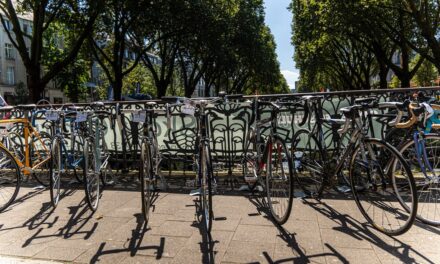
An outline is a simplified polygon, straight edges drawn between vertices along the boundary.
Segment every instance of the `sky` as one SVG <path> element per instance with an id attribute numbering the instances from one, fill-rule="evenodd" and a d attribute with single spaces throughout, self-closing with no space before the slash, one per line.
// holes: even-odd
<path id="1" fill-rule="evenodd" d="M 265 0 L 264 3 L 266 16 L 265 17 L 266 24 L 270 27 L 271 31 L 274 36 L 277 46 L 277 50 L 276 50 L 280 64 L 281 72 L 284 76 L 291 89 L 295 88 L 294 82 L 299 79 L 299 71 L 295 68 L 295 64 L 293 60 L 294 48 L 291 44 L 291 26 L 292 16 L 291 12 L 287 10 L 287 8 L 292 0 Z"/>

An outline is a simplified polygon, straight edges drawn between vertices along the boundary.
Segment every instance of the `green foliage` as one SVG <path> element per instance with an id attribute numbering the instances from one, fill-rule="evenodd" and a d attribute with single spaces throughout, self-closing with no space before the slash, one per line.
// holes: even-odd
<path id="1" fill-rule="evenodd" d="M 436 69 L 434 64 L 427 60 L 424 60 L 420 67 L 418 69 L 414 76 L 413 80 L 415 85 L 421 87 L 423 87 L 432 86 L 434 81 L 437 79 L 438 73 Z M 416 64 L 420 58 L 420 57 L 419 53 L 411 62 L 411 67 L 415 67 Z"/>
<path id="2" fill-rule="evenodd" d="M 146 67 L 139 63 L 131 72 L 124 77 L 123 86 L 122 90 L 124 94 L 130 94 L 134 92 L 138 83 L 140 87 L 140 94 L 148 94 L 154 97 L 156 96 L 156 91 L 151 73 Z"/>

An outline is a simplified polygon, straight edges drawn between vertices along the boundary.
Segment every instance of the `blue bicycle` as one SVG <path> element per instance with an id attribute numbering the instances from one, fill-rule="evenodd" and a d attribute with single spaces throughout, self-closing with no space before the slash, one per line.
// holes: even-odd
<path id="1" fill-rule="evenodd" d="M 425 102 L 421 104 L 407 101 L 403 103 L 390 103 L 390 105 L 398 111 L 397 117 L 393 124 L 397 130 L 406 129 L 406 138 L 398 148 L 399 151 L 409 164 L 415 179 L 418 196 L 418 209 L 417 218 L 424 223 L 436 226 L 440 226 L 440 135 L 437 133 L 432 133 L 433 128 L 440 131 L 440 105 L 429 104 Z M 410 115 L 405 121 L 401 121 L 405 111 Z"/>

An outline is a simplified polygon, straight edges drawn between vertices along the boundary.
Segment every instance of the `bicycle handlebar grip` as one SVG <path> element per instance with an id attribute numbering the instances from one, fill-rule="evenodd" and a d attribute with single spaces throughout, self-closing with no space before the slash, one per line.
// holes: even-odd
<path id="1" fill-rule="evenodd" d="M 345 122 L 342 128 L 338 129 L 338 133 L 341 134 L 343 134 L 347 132 L 350 127 L 350 119 L 346 118 L 345 121 Z"/>

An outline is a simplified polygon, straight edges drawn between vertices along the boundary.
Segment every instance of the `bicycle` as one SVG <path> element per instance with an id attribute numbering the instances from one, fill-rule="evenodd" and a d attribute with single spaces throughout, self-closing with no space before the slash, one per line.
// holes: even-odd
<path id="1" fill-rule="evenodd" d="M 84 152 L 82 148 L 84 144 L 84 139 L 81 133 L 77 133 L 81 126 L 81 122 L 76 122 L 77 111 L 73 110 L 71 106 L 70 111 L 63 106 L 58 110 L 48 110 L 46 113 L 46 119 L 52 123 L 52 130 L 53 136 L 51 146 L 50 182 L 50 192 L 52 207 L 56 207 L 59 201 L 61 193 L 61 178 L 62 174 L 66 174 L 68 170 L 72 170 L 78 179 L 78 170 L 82 170 L 84 159 Z M 70 123 L 70 131 L 67 130 L 66 123 Z"/>
<path id="2" fill-rule="evenodd" d="M 424 223 L 436 226 L 440 226 L 440 211 L 436 209 L 439 202 L 440 190 L 440 134 L 432 133 L 432 129 L 440 129 L 440 120 L 438 116 L 440 112 L 440 105 L 429 104 L 425 103 L 420 104 L 407 100 L 403 103 L 391 102 L 386 105 L 387 107 L 398 111 L 397 116 L 392 125 L 397 129 L 402 130 L 407 130 L 411 136 L 406 139 L 398 146 L 398 150 L 407 161 L 414 175 L 418 196 L 418 211 L 417 218 Z M 405 121 L 401 121 L 404 112 L 409 112 L 409 118 Z M 430 112 L 432 112 L 432 116 L 427 118 Z"/>
<path id="3" fill-rule="evenodd" d="M 0 124 L 6 124 L 11 123 L 15 125 L 19 123 L 23 136 L 24 154 L 22 157 L 11 151 L 0 142 L 0 196 L 2 201 L 0 203 L 0 212 L 4 211 L 15 199 L 19 190 L 23 175 L 37 177 L 35 174 L 38 170 L 42 170 L 42 167 L 48 164 L 50 160 L 50 152 L 39 132 L 33 127 L 31 122 L 27 117 L 29 112 L 34 110 L 37 105 L 20 105 L 15 107 L 7 106 L 0 108 L 0 112 L 10 112 L 14 109 L 25 112 L 24 117 L 7 119 L 0 120 Z"/>
<path id="4" fill-rule="evenodd" d="M 336 160 L 325 160 L 321 141 L 317 140 L 314 134 L 310 134 L 305 142 L 294 142 L 293 151 L 302 153 L 306 152 L 312 155 L 295 155 L 294 162 L 298 165 L 295 170 L 296 178 L 301 173 L 304 178 L 312 174 L 317 178 L 321 178 L 319 182 L 323 184 L 318 188 L 334 187 L 336 183 L 335 178 L 342 171 L 348 160 L 348 170 L 351 189 L 357 206 L 367 221 L 376 229 L 390 236 L 403 234 L 410 229 L 416 216 L 418 200 L 413 175 L 407 163 L 398 150 L 385 141 L 367 136 L 370 129 L 369 119 L 365 116 L 369 109 L 382 106 L 371 99 L 360 100 L 359 104 L 339 109 L 345 119 L 331 119 L 327 121 L 342 124 L 339 134 L 349 133 L 351 136 L 348 144 Z"/>
<path id="5" fill-rule="evenodd" d="M 285 142 L 277 132 L 277 117 L 281 109 L 280 105 L 273 102 L 265 102 L 256 97 L 253 103 L 253 107 L 255 123 L 255 128 L 251 127 L 248 131 L 244 143 L 244 148 L 242 161 L 243 175 L 251 190 L 258 184 L 265 189 L 267 200 L 272 218 L 280 225 L 284 224 L 288 219 L 291 213 L 293 198 L 293 180 L 291 158 L 286 146 Z M 265 105 L 272 108 L 270 117 L 261 121 L 261 114 L 259 110 L 259 105 Z M 269 133 L 265 140 L 263 140 L 261 130 L 265 127 L 269 127 Z"/>
<path id="6" fill-rule="evenodd" d="M 200 187 L 200 188 L 191 192 L 190 195 L 197 196 L 199 197 L 199 214 L 202 218 L 201 220 L 208 234 L 210 234 L 212 227 L 213 216 L 212 203 L 212 196 L 216 185 L 216 181 L 213 174 L 212 162 L 210 148 L 210 140 L 208 130 L 208 116 L 207 111 L 208 105 L 224 100 L 233 99 L 243 97 L 240 95 L 230 95 L 220 94 L 221 97 L 209 99 L 193 99 L 182 97 L 162 97 L 161 99 L 166 103 L 167 119 L 168 120 L 167 125 L 170 129 L 170 107 L 180 107 L 180 111 L 184 114 L 194 116 L 196 121 L 195 166 L 197 169 L 196 180 Z"/>
<path id="7" fill-rule="evenodd" d="M 142 212 L 145 222 L 148 223 L 150 213 L 150 209 L 154 198 L 154 194 L 157 189 L 157 177 L 161 178 L 162 184 L 165 185 L 165 181 L 162 174 L 160 172 L 160 165 L 163 157 L 160 152 L 157 137 L 156 130 L 154 124 L 154 120 L 155 114 L 159 111 L 152 108 L 157 104 L 154 102 L 147 102 L 145 109 L 121 109 L 118 111 L 122 114 L 132 114 L 132 122 L 142 124 L 142 132 L 140 138 L 140 149 L 139 178 L 141 182 L 141 196 Z"/>

